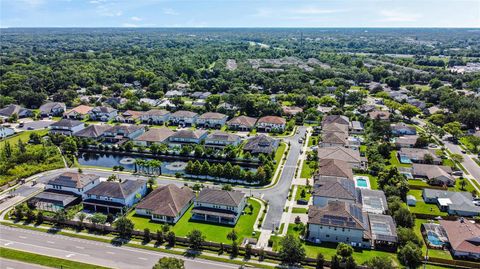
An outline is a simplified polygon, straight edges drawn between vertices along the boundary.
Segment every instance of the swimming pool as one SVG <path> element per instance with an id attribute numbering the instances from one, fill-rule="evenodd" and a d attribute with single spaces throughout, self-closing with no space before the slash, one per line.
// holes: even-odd
<path id="1" fill-rule="evenodd" d="M 427 234 L 427 238 L 430 244 L 433 246 L 441 247 L 443 244 L 443 243 L 435 233 L 429 232 Z"/>
<path id="2" fill-rule="evenodd" d="M 370 186 L 369 179 L 365 177 L 361 176 L 356 176 L 358 177 L 354 177 L 355 182 L 355 186 L 358 188 L 368 188 L 369 190 Z"/>
<path id="3" fill-rule="evenodd" d="M 400 156 L 400 162 L 406 164 L 410 164 L 413 162 L 406 156 Z"/>

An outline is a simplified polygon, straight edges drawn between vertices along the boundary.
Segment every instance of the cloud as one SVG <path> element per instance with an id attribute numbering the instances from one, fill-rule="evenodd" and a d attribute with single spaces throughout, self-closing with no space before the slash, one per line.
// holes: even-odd
<path id="1" fill-rule="evenodd" d="M 124 23 L 123 22 L 122 27 L 135 28 L 140 26 L 138 24 L 128 23 Z"/>
<path id="2" fill-rule="evenodd" d="M 313 16 L 332 14 L 350 11 L 346 9 L 326 9 L 318 7 L 312 6 L 303 6 L 295 9 L 275 8 L 261 8 L 257 9 L 253 16 L 258 17 L 270 18 L 274 17 L 276 18 L 281 17 L 295 17 L 304 16 L 305 18 Z"/>
<path id="3" fill-rule="evenodd" d="M 420 17 L 421 19 L 422 15 L 417 13 L 411 12 L 407 12 L 396 10 L 381 10 L 379 14 L 384 18 L 379 19 L 381 20 L 379 21 L 386 22 L 416 22 Z"/>
<path id="4" fill-rule="evenodd" d="M 313 15 L 330 14 L 348 11 L 349 10 L 341 9 L 324 9 L 316 7 L 303 7 L 296 9 L 292 10 L 292 13 L 304 15 Z"/>
<path id="5" fill-rule="evenodd" d="M 131 20 L 136 21 L 142 21 L 142 18 L 141 18 L 134 16 L 130 18 Z"/>
<path id="6" fill-rule="evenodd" d="M 162 11 L 164 12 L 162 13 L 166 15 L 170 15 L 175 16 L 180 14 L 173 9 L 171 8 L 164 8 Z"/>

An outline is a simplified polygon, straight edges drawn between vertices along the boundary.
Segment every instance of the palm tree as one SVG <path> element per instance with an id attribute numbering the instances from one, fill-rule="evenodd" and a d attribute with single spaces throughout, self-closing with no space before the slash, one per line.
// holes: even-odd
<path id="1" fill-rule="evenodd" d="M 151 167 L 152 165 L 153 171 L 153 172 L 157 171 L 157 175 L 160 175 L 161 173 L 161 165 L 162 163 L 158 160 L 151 160 L 150 163 Z"/>

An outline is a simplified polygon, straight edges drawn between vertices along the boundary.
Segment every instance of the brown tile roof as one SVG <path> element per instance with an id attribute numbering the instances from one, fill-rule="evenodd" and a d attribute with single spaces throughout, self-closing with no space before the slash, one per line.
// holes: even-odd
<path id="1" fill-rule="evenodd" d="M 369 231 L 368 221 L 368 217 L 366 213 L 362 212 L 361 206 L 355 204 L 347 203 L 340 201 L 329 201 L 325 207 L 319 208 L 315 206 L 310 206 L 308 212 L 308 224 L 314 224 L 332 226 L 344 228 L 358 229 L 366 231 Z"/>
<path id="2" fill-rule="evenodd" d="M 169 111 L 165 110 L 157 109 L 152 109 L 143 113 L 144 116 L 163 116 L 169 114 Z"/>
<path id="3" fill-rule="evenodd" d="M 233 118 L 229 121 L 226 123 L 229 125 L 241 125 L 249 127 L 253 127 L 257 121 L 257 118 L 250 117 L 246 116 L 239 116 Z"/>
<path id="4" fill-rule="evenodd" d="M 180 130 L 175 132 L 169 137 L 176 138 L 181 138 L 198 139 L 200 138 L 207 133 L 209 133 L 205 130 L 193 130 L 188 129 L 184 130 Z"/>
<path id="5" fill-rule="evenodd" d="M 326 115 L 322 120 L 322 126 L 326 124 L 336 123 L 338 124 L 347 125 L 347 126 L 349 125 L 349 121 L 348 117 L 341 115 Z"/>
<path id="6" fill-rule="evenodd" d="M 303 109 L 299 107 L 293 106 L 283 106 L 282 109 L 284 114 L 291 115 L 295 115 L 301 112 L 303 112 Z"/>
<path id="7" fill-rule="evenodd" d="M 348 162 L 360 162 L 361 160 L 360 155 L 358 151 L 343 147 L 335 146 L 337 147 L 329 147 L 319 148 L 318 151 L 318 156 L 320 160 L 323 159 L 331 159 L 342 160 Z"/>
<path id="8" fill-rule="evenodd" d="M 92 107 L 84 105 L 80 105 L 76 107 L 71 109 L 66 112 L 68 114 L 72 112 L 76 112 L 76 113 L 84 115 L 86 114 L 93 109 Z"/>
<path id="9" fill-rule="evenodd" d="M 184 207 L 190 203 L 195 196 L 193 192 L 190 188 L 186 187 L 179 188 L 179 187 L 173 184 L 169 184 L 158 188 L 154 190 L 148 195 L 137 205 L 136 209 L 142 209 L 151 210 L 153 215 L 154 214 L 166 216 L 175 217 L 181 212 Z"/>
<path id="10" fill-rule="evenodd" d="M 246 195 L 242 192 L 233 190 L 234 191 L 229 191 L 218 189 L 208 188 L 204 188 L 199 194 L 196 200 L 197 202 L 204 203 L 223 205 L 230 206 L 238 206 Z"/>
<path id="11" fill-rule="evenodd" d="M 276 116 L 263 116 L 265 117 L 261 117 L 258 121 L 257 124 L 260 123 L 280 124 L 286 124 L 286 120 L 284 118 Z"/>
<path id="12" fill-rule="evenodd" d="M 320 179 L 316 178 L 317 180 L 314 179 L 315 189 L 314 187 L 313 194 L 315 196 L 326 197 L 331 198 L 353 200 L 354 202 L 357 198 L 354 181 L 350 179 L 340 178 L 335 179 L 329 178 L 324 178 Z"/>
<path id="13" fill-rule="evenodd" d="M 222 119 L 226 117 L 228 117 L 224 114 L 215 112 L 206 112 L 199 116 L 199 119 Z"/>
<path id="14" fill-rule="evenodd" d="M 142 134 L 135 139 L 137 141 L 158 142 L 162 142 L 167 139 L 176 132 L 170 129 L 165 127 L 160 127 L 162 128 L 152 128 L 150 129 L 146 132 Z"/>
<path id="15" fill-rule="evenodd" d="M 325 176 L 343 177 L 345 178 L 352 179 L 353 181 L 353 176 L 352 169 L 348 163 L 342 160 L 328 159 L 323 159 L 319 161 L 319 170 L 318 175 Z"/>
<path id="16" fill-rule="evenodd" d="M 373 119 L 377 119 L 388 120 L 390 116 L 390 112 L 386 111 L 375 110 L 368 113 L 370 118 Z"/>
<path id="17" fill-rule="evenodd" d="M 337 123 L 327 123 L 322 125 L 322 131 L 325 132 L 337 132 L 348 133 L 348 125 Z"/>
<path id="18" fill-rule="evenodd" d="M 480 252 L 480 224 L 473 223 L 468 220 L 463 220 L 461 219 L 456 221 L 440 220 L 440 224 L 446 232 L 451 246 L 455 251 L 467 252 L 479 254 Z"/>
<path id="19" fill-rule="evenodd" d="M 138 119 L 144 112 L 141 111 L 127 110 L 121 114 L 123 115 L 121 116 L 126 117 L 130 117 L 134 119 Z"/>
<path id="20" fill-rule="evenodd" d="M 322 135 L 322 142 L 324 143 L 341 144 L 346 145 L 347 143 L 348 135 L 342 132 L 324 132 Z"/>
<path id="21" fill-rule="evenodd" d="M 172 117 L 183 117 L 192 118 L 197 116 L 198 114 L 194 112 L 182 110 L 180 110 L 175 112 L 170 115 Z"/>
<path id="22" fill-rule="evenodd" d="M 54 178 L 48 181 L 48 184 L 53 185 L 58 185 L 71 188 L 82 188 L 99 178 L 98 176 L 91 174 L 83 174 L 72 172 L 65 172 Z"/>

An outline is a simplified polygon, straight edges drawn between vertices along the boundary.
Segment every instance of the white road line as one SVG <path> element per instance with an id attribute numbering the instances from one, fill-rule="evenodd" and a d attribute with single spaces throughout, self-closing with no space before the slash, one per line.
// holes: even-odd
<path id="1" fill-rule="evenodd" d="M 85 249 L 85 247 L 79 246 L 74 246 L 78 249 Z"/>
<path id="2" fill-rule="evenodd" d="M 4 244 L 4 246 L 8 246 L 14 243 L 12 242 L 8 242 Z"/>
<path id="3" fill-rule="evenodd" d="M 76 254 L 73 253 L 66 255 L 67 258 L 69 258 L 75 255 Z"/>
<path id="4" fill-rule="evenodd" d="M 24 236 L 19 236 L 19 238 L 24 239 L 28 238 Z"/>
<path id="5" fill-rule="evenodd" d="M 138 259 L 143 260 L 149 260 L 146 258 L 142 257 L 138 257 Z"/>
<path id="6" fill-rule="evenodd" d="M 15 242 L 17 247 L 17 248 L 15 249 L 19 249 L 18 246 L 20 245 L 24 245 L 37 248 L 41 248 L 51 250 L 63 252 L 69 253 L 70 255 L 71 251 L 67 251 L 60 249 L 48 247 L 32 244 L 25 243 L 19 242 Z M 91 255 L 85 254 L 77 253 L 78 255 L 89 256 Z M 9 242 L 9 241 L 2 239 L 0 239 L 0 241 L 4 241 Z"/>
<path id="7" fill-rule="evenodd" d="M 51 244 L 55 244 L 55 242 L 51 241 L 47 241 L 47 243 Z"/>
<path id="8" fill-rule="evenodd" d="M 105 253 L 113 255 L 116 253 L 108 251 Z"/>

